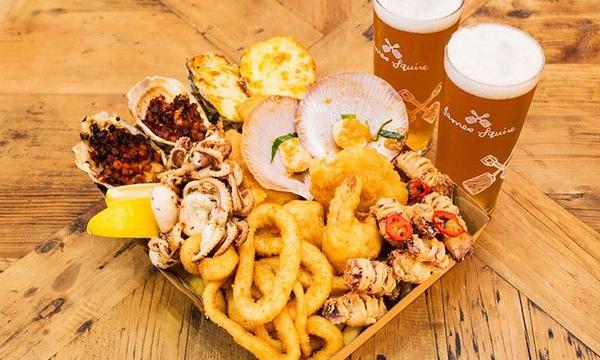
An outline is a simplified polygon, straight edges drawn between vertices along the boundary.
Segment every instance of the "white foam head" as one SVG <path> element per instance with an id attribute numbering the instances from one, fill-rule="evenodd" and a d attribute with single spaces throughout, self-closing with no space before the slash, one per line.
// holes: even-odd
<path id="1" fill-rule="evenodd" d="M 446 47 L 445 66 L 446 73 L 452 82 L 460 88 L 467 92 L 480 97 L 492 99 L 506 99 L 520 96 L 532 90 L 538 82 L 545 60 L 543 51 L 538 42 L 525 32 L 507 25 L 488 23 L 484 23 L 463 27 L 453 34 Z"/>
<path id="2" fill-rule="evenodd" d="M 374 0 L 374 8 L 377 15 L 380 19 L 390 26 L 403 31 L 415 33 L 432 33 L 441 31 L 450 27 L 458 21 L 460 17 L 463 3 L 463 0 Z"/>

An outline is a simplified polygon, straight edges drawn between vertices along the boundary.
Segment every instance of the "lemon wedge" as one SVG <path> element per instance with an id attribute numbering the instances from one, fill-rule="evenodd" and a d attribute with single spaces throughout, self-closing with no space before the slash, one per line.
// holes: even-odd
<path id="1" fill-rule="evenodd" d="M 115 187 L 108 189 L 106 194 L 105 201 L 108 207 L 111 207 L 116 204 L 120 202 L 125 200 L 142 199 L 150 199 L 150 195 L 153 187 L 157 185 L 153 183 L 146 183 L 142 184 L 138 184 L 126 185 Z"/>
<path id="2" fill-rule="evenodd" d="M 123 200 L 111 205 L 107 208 L 98 213 L 90 219 L 87 225 L 87 231 L 89 234 L 107 237 L 120 238 L 146 238 L 157 237 L 159 233 L 159 229 L 153 214 L 149 196 L 148 198 Z"/>

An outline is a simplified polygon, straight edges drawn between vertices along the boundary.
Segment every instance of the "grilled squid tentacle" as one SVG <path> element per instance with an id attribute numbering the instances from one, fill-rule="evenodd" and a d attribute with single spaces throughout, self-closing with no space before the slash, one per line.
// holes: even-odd
<path id="1" fill-rule="evenodd" d="M 432 190 L 451 197 L 454 191 L 454 185 L 449 177 L 441 172 L 432 164 L 430 160 L 420 155 L 416 152 L 408 151 L 397 156 L 394 162 L 395 166 L 402 171 L 405 175 L 411 179 L 419 179 L 426 183 Z"/>
<path id="2" fill-rule="evenodd" d="M 445 211 L 456 215 L 459 223 L 466 230 L 461 234 L 454 237 L 447 236 L 443 234 L 443 241 L 447 250 L 456 261 L 462 261 L 473 252 L 473 245 L 474 241 L 472 237 L 468 232 L 468 229 L 464 220 L 460 214 L 459 208 L 453 204 L 452 200 L 448 197 L 436 192 L 434 192 L 424 197 L 423 203 L 432 207 L 434 211 Z"/>
<path id="3" fill-rule="evenodd" d="M 348 260 L 345 271 L 343 276 L 345 284 L 353 291 L 362 294 L 377 296 L 387 296 L 392 294 L 397 284 L 392 269 L 382 261 L 373 261 L 363 258 L 358 259 L 352 259 Z"/>
<path id="4" fill-rule="evenodd" d="M 373 324 L 383 316 L 387 311 L 382 297 L 373 297 L 366 295 L 362 295 L 352 292 L 336 298 L 330 298 L 324 304 L 322 314 L 325 318 L 336 324 L 345 324 L 349 326 L 365 326 Z"/>

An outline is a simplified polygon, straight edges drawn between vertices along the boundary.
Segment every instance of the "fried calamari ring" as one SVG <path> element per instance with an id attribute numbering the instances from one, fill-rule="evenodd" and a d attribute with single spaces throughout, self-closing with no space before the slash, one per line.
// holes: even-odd
<path id="1" fill-rule="evenodd" d="M 325 341 L 325 345 L 313 355 L 312 359 L 314 360 L 329 359 L 344 346 L 344 342 L 342 332 L 332 323 L 328 320 L 320 316 L 314 315 L 307 319 L 307 330 L 309 334 L 321 338 Z"/>
<path id="2" fill-rule="evenodd" d="M 308 342 L 308 334 L 306 334 L 306 316 L 305 309 L 301 309 L 304 316 L 304 322 L 298 323 L 292 322 L 292 318 L 289 313 L 288 308 L 284 308 L 276 317 L 273 322 L 277 331 L 281 344 L 287 351 L 288 358 L 300 358 L 300 334 L 298 331 L 298 326 L 302 326 L 302 332 L 306 337 Z M 255 283 L 263 295 L 274 291 L 276 278 L 275 271 L 268 265 L 264 263 L 257 263 L 255 267 L 255 272 L 254 279 Z M 296 281 L 293 288 L 295 296 L 299 291 L 302 297 L 304 293 L 300 283 Z M 298 320 L 299 317 L 297 312 L 296 319 Z M 293 356 L 297 353 L 297 357 Z M 301 301 L 302 305 L 305 303 Z M 310 347 L 307 349 L 310 351 Z"/>
<path id="3" fill-rule="evenodd" d="M 279 205 L 267 204 L 261 204 L 247 218 L 250 228 L 247 240 L 239 248 L 239 261 L 238 268 L 233 285 L 233 299 L 236 307 L 244 318 L 253 323 L 263 324 L 273 320 L 283 310 L 287 303 L 298 274 L 301 258 L 301 249 L 297 226 L 292 216 Z M 274 225 L 281 232 L 282 246 L 279 258 L 280 262 L 273 286 L 272 291 L 263 293 L 263 297 L 256 301 L 251 297 L 255 259 L 255 234 L 257 229 L 264 226 Z"/>
<path id="4" fill-rule="evenodd" d="M 301 266 L 299 270 L 297 281 L 298 281 L 302 284 L 303 288 L 308 288 L 312 281 L 311 275 L 305 268 Z M 264 263 L 269 265 L 274 271 L 276 271 L 279 263 L 279 259 L 275 256 L 261 258 L 258 262 Z M 258 254 L 262 256 L 258 248 L 256 248 Z"/>
<path id="5" fill-rule="evenodd" d="M 347 292 L 351 289 L 346 285 L 345 281 L 342 276 L 335 275 L 333 279 L 333 286 L 332 293 L 335 294 L 342 294 Z"/>
<path id="6" fill-rule="evenodd" d="M 193 261 L 192 258 L 200 251 L 201 235 L 193 235 L 185 240 L 181 246 L 180 251 L 180 260 L 183 266 L 186 271 L 192 274 L 201 275 L 198 267 L 198 263 Z"/>
<path id="7" fill-rule="evenodd" d="M 345 346 L 349 345 L 362 331 L 364 327 L 358 326 L 346 326 L 342 332 L 343 337 L 344 345 Z"/>
<path id="8" fill-rule="evenodd" d="M 310 340 L 309 336 L 307 332 L 307 320 L 308 316 L 307 312 L 306 305 L 304 290 L 300 282 L 297 281 L 294 286 L 293 291 L 295 298 L 295 317 L 294 321 L 297 333 L 299 338 L 300 344 L 300 348 L 304 356 L 307 357 L 310 355 L 311 351 Z"/>
<path id="9" fill-rule="evenodd" d="M 256 335 L 267 342 L 276 349 L 281 352 L 283 352 L 284 351 L 283 346 L 280 341 L 271 337 L 271 336 L 264 325 L 260 325 L 256 327 L 255 331 Z"/>
<path id="10" fill-rule="evenodd" d="M 255 331 L 257 325 L 251 323 L 245 320 L 234 305 L 233 298 L 233 290 L 229 287 L 225 290 L 225 295 L 227 303 L 227 314 L 230 319 L 242 326 L 245 330 L 250 331 Z"/>
<path id="11" fill-rule="evenodd" d="M 205 258 L 197 265 L 200 274 L 205 281 L 210 281 L 223 280 L 231 276 L 235 270 L 238 262 L 238 256 L 234 247 L 230 246 L 224 253 L 218 256 Z"/>
<path id="12" fill-rule="evenodd" d="M 302 253 L 302 258 L 301 262 L 303 266 L 307 268 L 312 275 L 310 285 L 307 290 L 305 295 L 307 308 L 307 313 L 310 315 L 314 313 L 320 308 L 330 295 L 333 285 L 333 269 L 326 257 L 316 246 L 306 241 L 302 241 L 301 245 Z M 262 242 L 256 244 L 256 252 L 260 254 L 278 254 L 281 250 L 281 240 L 275 237 L 267 239 L 265 237 Z"/>
<path id="13" fill-rule="evenodd" d="M 206 316 L 213 322 L 227 331 L 233 338 L 235 342 L 249 351 L 260 359 L 278 359 L 283 357 L 283 354 L 275 349 L 270 344 L 246 330 L 242 326 L 226 316 L 224 312 L 218 306 L 218 298 L 221 293 L 220 288 L 224 281 L 207 282 L 203 297 L 203 303 Z"/>

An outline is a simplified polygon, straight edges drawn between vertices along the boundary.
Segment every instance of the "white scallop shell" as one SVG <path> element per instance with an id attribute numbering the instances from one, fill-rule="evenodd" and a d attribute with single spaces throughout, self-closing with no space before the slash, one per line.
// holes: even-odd
<path id="1" fill-rule="evenodd" d="M 136 135 L 140 134 L 145 135 L 137 128 L 129 124 L 114 114 L 110 114 L 106 112 L 101 112 L 93 115 L 87 116 L 81 121 L 81 133 L 87 135 L 91 134 L 91 125 L 96 124 L 100 129 L 104 129 L 113 124 L 115 127 L 125 129 L 132 134 Z M 94 182 L 110 189 L 113 185 L 101 182 L 97 177 L 99 171 L 98 167 L 91 158 L 89 154 L 89 145 L 87 141 L 82 140 L 73 146 L 72 150 L 75 155 L 75 163 L 77 167 L 89 175 Z M 167 160 L 164 151 L 150 140 L 151 147 L 161 155 L 162 164 L 164 165 Z"/>
<path id="2" fill-rule="evenodd" d="M 306 183 L 294 177 L 289 177 L 278 152 L 271 163 L 271 150 L 274 140 L 283 135 L 295 132 L 294 120 L 299 100 L 289 97 L 280 97 L 272 96 L 258 104 L 244 124 L 241 145 L 241 150 L 246 164 L 253 175 L 260 185 L 268 189 L 293 193 L 308 199 L 312 197 Z"/>
<path id="3" fill-rule="evenodd" d="M 374 139 L 383 124 L 392 118 L 392 121 L 383 128 L 406 134 L 408 130 L 408 119 L 405 105 L 401 98 L 394 88 L 382 79 L 372 74 L 355 72 L 341 72 L 329 75 L 319 80 L 311 87 L 298 107 L 297 122 L 296 128 L 298 132 L 300 140 L 312 156 L 316 158 L 333 155 L 341 149 L 334 142 L 332 133 L 333 125 L 340 120 L 342 114 L 355 114 L 358 119 L 368 124 Z M 371 142 L 368 146 L 372 147 L 391 160 L 397 155 L 398 151 L 387 149 L 384 145 L 385 138 L 380 137 L 377 141 Z"/>
<path id="4" fill-rule="evenodd" d="M 153 133 L 143 122 L 150 101 L 162 94 L 168 102 L 172 102 L 177 95 L 184 94 L 188 96 L 190 102 L 198 104 L 197 108 L 204 123 L 208 127 L 209 123 L 203 109 L 187 87 L 177 79 L 159 76 L 150 76 L 140 81 L 127 92 L 128 104 L 129 109 L 136 122 L 136 125 L 153 140 L 173 147 L 176 143 L 162 138 Z"/>

